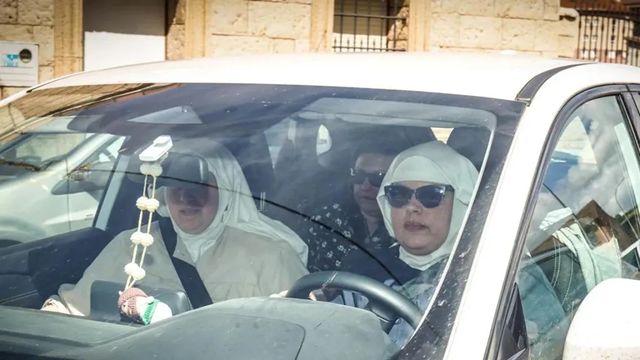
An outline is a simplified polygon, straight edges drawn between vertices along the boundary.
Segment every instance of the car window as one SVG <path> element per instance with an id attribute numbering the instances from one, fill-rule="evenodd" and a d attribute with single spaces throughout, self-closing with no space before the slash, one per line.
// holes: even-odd
<path id="1" fill-rule="evenodd" d="M 638 270 L 637 242 L 640 231 L 639 213 L 640 195 L 640 171 L 637 153 L 619 100 L 615 95 L 588 101 L 573 112 L 561 134 L 544 172 L 544 179 L 536 200 L 534 214 L 529 226 L 525 248 L 517 276 L 526 326 L 531 358 L 561 358 L 564 340 L 570 322 L 581 301 L 594 286 L 605 279 L 635 276 Z"/>

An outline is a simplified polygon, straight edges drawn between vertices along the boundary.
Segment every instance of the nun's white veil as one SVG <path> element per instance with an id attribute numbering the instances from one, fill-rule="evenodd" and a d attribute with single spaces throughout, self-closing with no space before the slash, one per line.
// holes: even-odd
<path id="1" fill-rule="evenodd" d="M 246 180 L 238 163 L 232 154 L 223 146 L 211 140 L 199 139 L 189 139 L 176 142 L 172 151 L 180 153 L 197 154 L 203 156 L 207 161 L 210 172 L 215 176 L 219 194 L 219 204 L 217 213 L 211 224 L 201 234 L 190 234 L 183 231 L 177 226 L 173 219 L 171 219 L 179 241 L 182 241 L 194 261 L 218 241 L 226 226 L 233 227 L 243 231 L 263 236 L 273 240 L 282 240 L 290 244 L 305 265 L 307 264 L 308 247 L 296 233 L 280 222 L 269 218 L 258 211 L 256 207 Z M 169 216 L 169 212 L 165 205 L 157 211 L 163 216 Z M 164 203 L 164 189 L 160 189 L 159 199 Z"/>
<path id="2" fill-rule="evenodd" d="M 443 256 L 449 255 L 453 248 L 473 192 L 478 175 L 477 170 L 470 161 L 445 144 L 437 141 L 433 141 L 412 147 L 398 154 L 392 163 L 384 178 L 378 194 L 377 199 L 383 215 L 385 225 L 390 235 L 395 238 L 391 217 L 391 208 L 384 194 L 384 186 L 397 182 L 408 181 L 421 181 L 451 185 L 454 189 L 454 200 L 449 231 L 445 242 L 436 250 L 430 254 L 420 256 L 412 254 L 400 247 L 400 258 L 410 266 L 417 269 L 424 270 Z"/>

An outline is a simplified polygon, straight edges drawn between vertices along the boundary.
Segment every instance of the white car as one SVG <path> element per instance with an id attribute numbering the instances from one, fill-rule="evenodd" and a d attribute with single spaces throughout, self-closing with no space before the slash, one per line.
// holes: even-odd
<path id="1" fill-rule="evenodd" d="M 45 83 L 0 103 L 0 123 L 17 123 L 19 131 L 37 131 L 48 123 L 67 118 L 66 130 L 122 138 L 92 225 L 0 249 L 0 305 L 0 357 L 90 358 L 347 359 L 587 359 L 640 357 L 640 347 L 634 326 L 640 321 L 639 243 L 640 237 L 640 69 L 628 66 L 494 54 L 402 54 L 302 55 L 240 57 L 145 64 L 76 74 Z M 241 198 L 251 197 L 241 212 L 227 215 L 252 220 L 236 230 L 252 233 L 266 221 L 292 241 L 303 240 L 302 260 L 310 272 L 291 285 L 285 298 L 268 296 L 279 289 L 260 290 L 249 297 L 219 295 L 218 287 L 205 286 L 213 305 L 192 289 L 197 280 L 185 280 L 177 266 L 166 278 L 153 272 L 153 262 L 138 284 L 169 306 L 175 316 L 145 326 L 121 320 L 116 300 L 128 276 L 121 268 L 131 260 L 131 253 L 114 256 L 110 246 L 134 229 L 145 230 L 140 211 L 157 184 L 161 208 L 168 203 L 167 192 L 201 205 L 213 196 L 192 189 L 213 184 L 202 145 L 222 144 L 239 164 L 248 186 L 234 185 Z M 420 174 L 463 163 L 466 172 L 441 181 L 410 177 L 392 180 L 406 156 L 431 159 L 435 154 L 420 150 L 442 148 L 454 161 L 433 160 L 428 166 L 407 165 L 403 172 Z M 63 306 L 75 307 L 62 290 L 90 280 L 91 291 L 79 299 L 90 305 L 72 316 L 36 311 L 53 294 Z M 241 276 L 256 263 L 268 263 L 267 254 L 248 250 L 245 261 L 225 262 L 232 269 L 221 282 L 253 283 L 261 274 Z M 3 212 L 19 214 L 24 221 L 43 211 L 23 191 L 19 197 L 1 197 Z M 397 210 L 385 210 L 384 203 L 395 209 L 413 209 L 427 218 L 396 224 Z M 395 162 L 363 166 L 361 154 L 396 156 Z M 453 200 L 466 196 L 455 222 L 447 205 L 449 191 Z M 70 208 L 59 207 L 40 223 L 74 215 Z M 226 269 L 200 269 L 197 275 L 205 281 Z M 29 177 L 14 179 L 16 188 L 31 189 Z M 403 236 L 405 230 L 416 235 L 418 251 Z M 429 235 L 444 225 L 446 240 Z M 168 243 L 156 240 L 150 247 L 171 249 Z M 160 164 L 162 171 L 142 166 L 146 161 Z M 158 174 L 156 180 L 143 180 L 142 172 Z M 439 208 L 449 215 L 430 218 Z M 319 301 L 305 299 L 312 290 Z M 364 196 L 357 191 L 368 186 L 371 190 Z M 200 241 L 229 242 L 219 237 Z M 169 213 L 158 210 L 165 224 Z M 198 269 L 198 256 L 191 260 Z"/>

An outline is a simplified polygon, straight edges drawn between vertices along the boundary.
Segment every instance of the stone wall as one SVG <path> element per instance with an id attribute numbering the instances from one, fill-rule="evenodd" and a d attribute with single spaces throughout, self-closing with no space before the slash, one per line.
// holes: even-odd
<path id="1" fill-rule="evenodd" d="M 512 50 L 524 53 L 530 53 L 553 57 L 560 56 L 573 56 L 577 42 L 577 22 L 569 16 L 561 17 L 562 12 L 558 0 L 488 0 L 466 1 L 432 0 L 430 11 L 431 18 L 429 50 L 446 49 L 495 51 L 500 50 Z"/>
<path id="2" fill-rule="evenodd" d="M 312 0 L 236 0 L 232 2 L 225 0 L 210 0 L 207 5 L 207 18 L 205 56 L 223 55 L 295 52 L 304 52 L 310 50 L 310 35 Z"/>
<path id="3" fill-rule="evenodd" d="M 167 39 L 167 59 L 178 59 L 207 56 L 295 52 L 305 52 L 314 48 L 323 47 L 322 43 L 326 32 L 326 20 L 318 17 L 326 16 L 327 8 L 330 0 L 244 0 L 170 0 Z M 318 38 L 317 44 L 313 45 L 311 32 L 312 26 Z M 192 36 L 203 32 L 203 36 Z"/>
<path id="4" fill-rule="evenodd" d="M 0 40 L 36 43 L 39 45 L 39 80 L 41 82 L 53 78 L 54 74 L 54 37 L 53 24 L 54 0 L 0 0 Z M 24 88 L 0 87 L 0 97 L 4 98 Z"/>
<path id="5" fill-rule="evenodd" d="M 185 59 L 185 42 L 186 20 L 185 14 L 186 10 L 186 0 L 169 0 L 167 4 L 168 8 L 166 44 L 166 58 L 169 60 Z"/>

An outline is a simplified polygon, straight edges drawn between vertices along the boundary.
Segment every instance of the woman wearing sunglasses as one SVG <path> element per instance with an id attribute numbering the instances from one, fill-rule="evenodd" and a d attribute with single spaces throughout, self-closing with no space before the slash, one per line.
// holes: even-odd
<path id="1" fill-rule="evenodd" d="M 407 147 L 400 144 L 391 144 L 367 142 L 357 147 L 354 156 L 353 166 L 349 171 L 348 181 L 345 185 L 346 194 L 340 193 L 337 199 L 333 199 L 318 207 L 317 211 L 306 220 L 308 226 L 302 232 L 309 247 L 309 256 L 308 267 L 310 271 L 337 270 L 343 268 L 345 257 L 352 252 L 370 252 L 380 248 L 387 248 L 392 242 L 383 224 L 382 217 L 376 198 L 382 181 L 389 166 L 396 155 Z"/>
<path id="2" fill-rule="evenodd" d="M 446 258 L 452 249 L 472 194 L 478 174 L 471 162 L 445 144 L 435 141 L 412 147 L 402 152 L 395 158 L 381 184 L 377 199 L 386 229 L 397 243 L 392 246 L 392 253 L 414 271 L 413 276 Z M 349 264 L 346 270 L 374 277 L 384 282 L 379 274 L 385 270 L 370 272 L 366 270 L 386 265 L 351 257 L 344 260 Z M 386 270 L 386 279 L 394 277 Z M 396 281 L 397 285 L 405 281 Z"/>
<path id="3" fill-rule="evenodd" d="M 368 252 L 352 251 L 345 257 L 343 270 L 360 274 L 376 279 L 396 289 L 418 305 L 421 310 L 425 310 L 440 278 L 447 260 L 452 251 L 472 196 L 479 173 L 470 161 L 443 143 L 434 141 L 412 147 L 398 154 L 392 162 L 380 185 L 377 198 L 385 228 L 394 241 L 392 245 L 383 249 L 372 249 Z M 402 346 L 410 337 L 413 329 L 401 318 L 389 334 L 396 344 Z M 366 298 L 349 291 L 342 291 L 342 300 L 345 304 L 360 307 L 366 306 Z M 312 293 L 309 298 L 316 299 L 318 293 Z M 287 296 L 285 291 L 273 296 Z"/>
<path id="4" fill-rule="evenodd" d="M 394 254 L 396 261 L 383 264 L 363 261 L 354 257 L 344 260 L 353 266 L 347 270 L 374 277 L 397 289 L 425 311 L 441 275 L 447 260 L 453 249 L 473 192 L 478 175 L 477 170 L 470 161 L 443 143 L 435 141 L 412 147 L 402 152 L 395 158 L 382 182 L 377 198 L 385 226 L 390 235 L 398 242 L 387 251 Z M 389 334 L 397 344 L 402 345 L 410 336 L 412 329 L 406 322 L 400 319 Z M 387 276 L 386 280 L 380 278 L 381 271 L 369 272 L 374 268 L 384 265 Z M 410 280 L 403 282 L 408 276 L 412 276 Z"/>
<path id="5" fill-rule="evenodd" d="M 399 258 L 415 269 L 424 270 L 448 256 L 452 249 L 470 200 L 478 174 L 471 162 L 445 144 L 438 142 L 431 142 L 413 147 L 399 154 L 394 160 L 384 180 L 377 197 L 386 227 L 390 235 L 396 239 L 399 245 Z"/>

